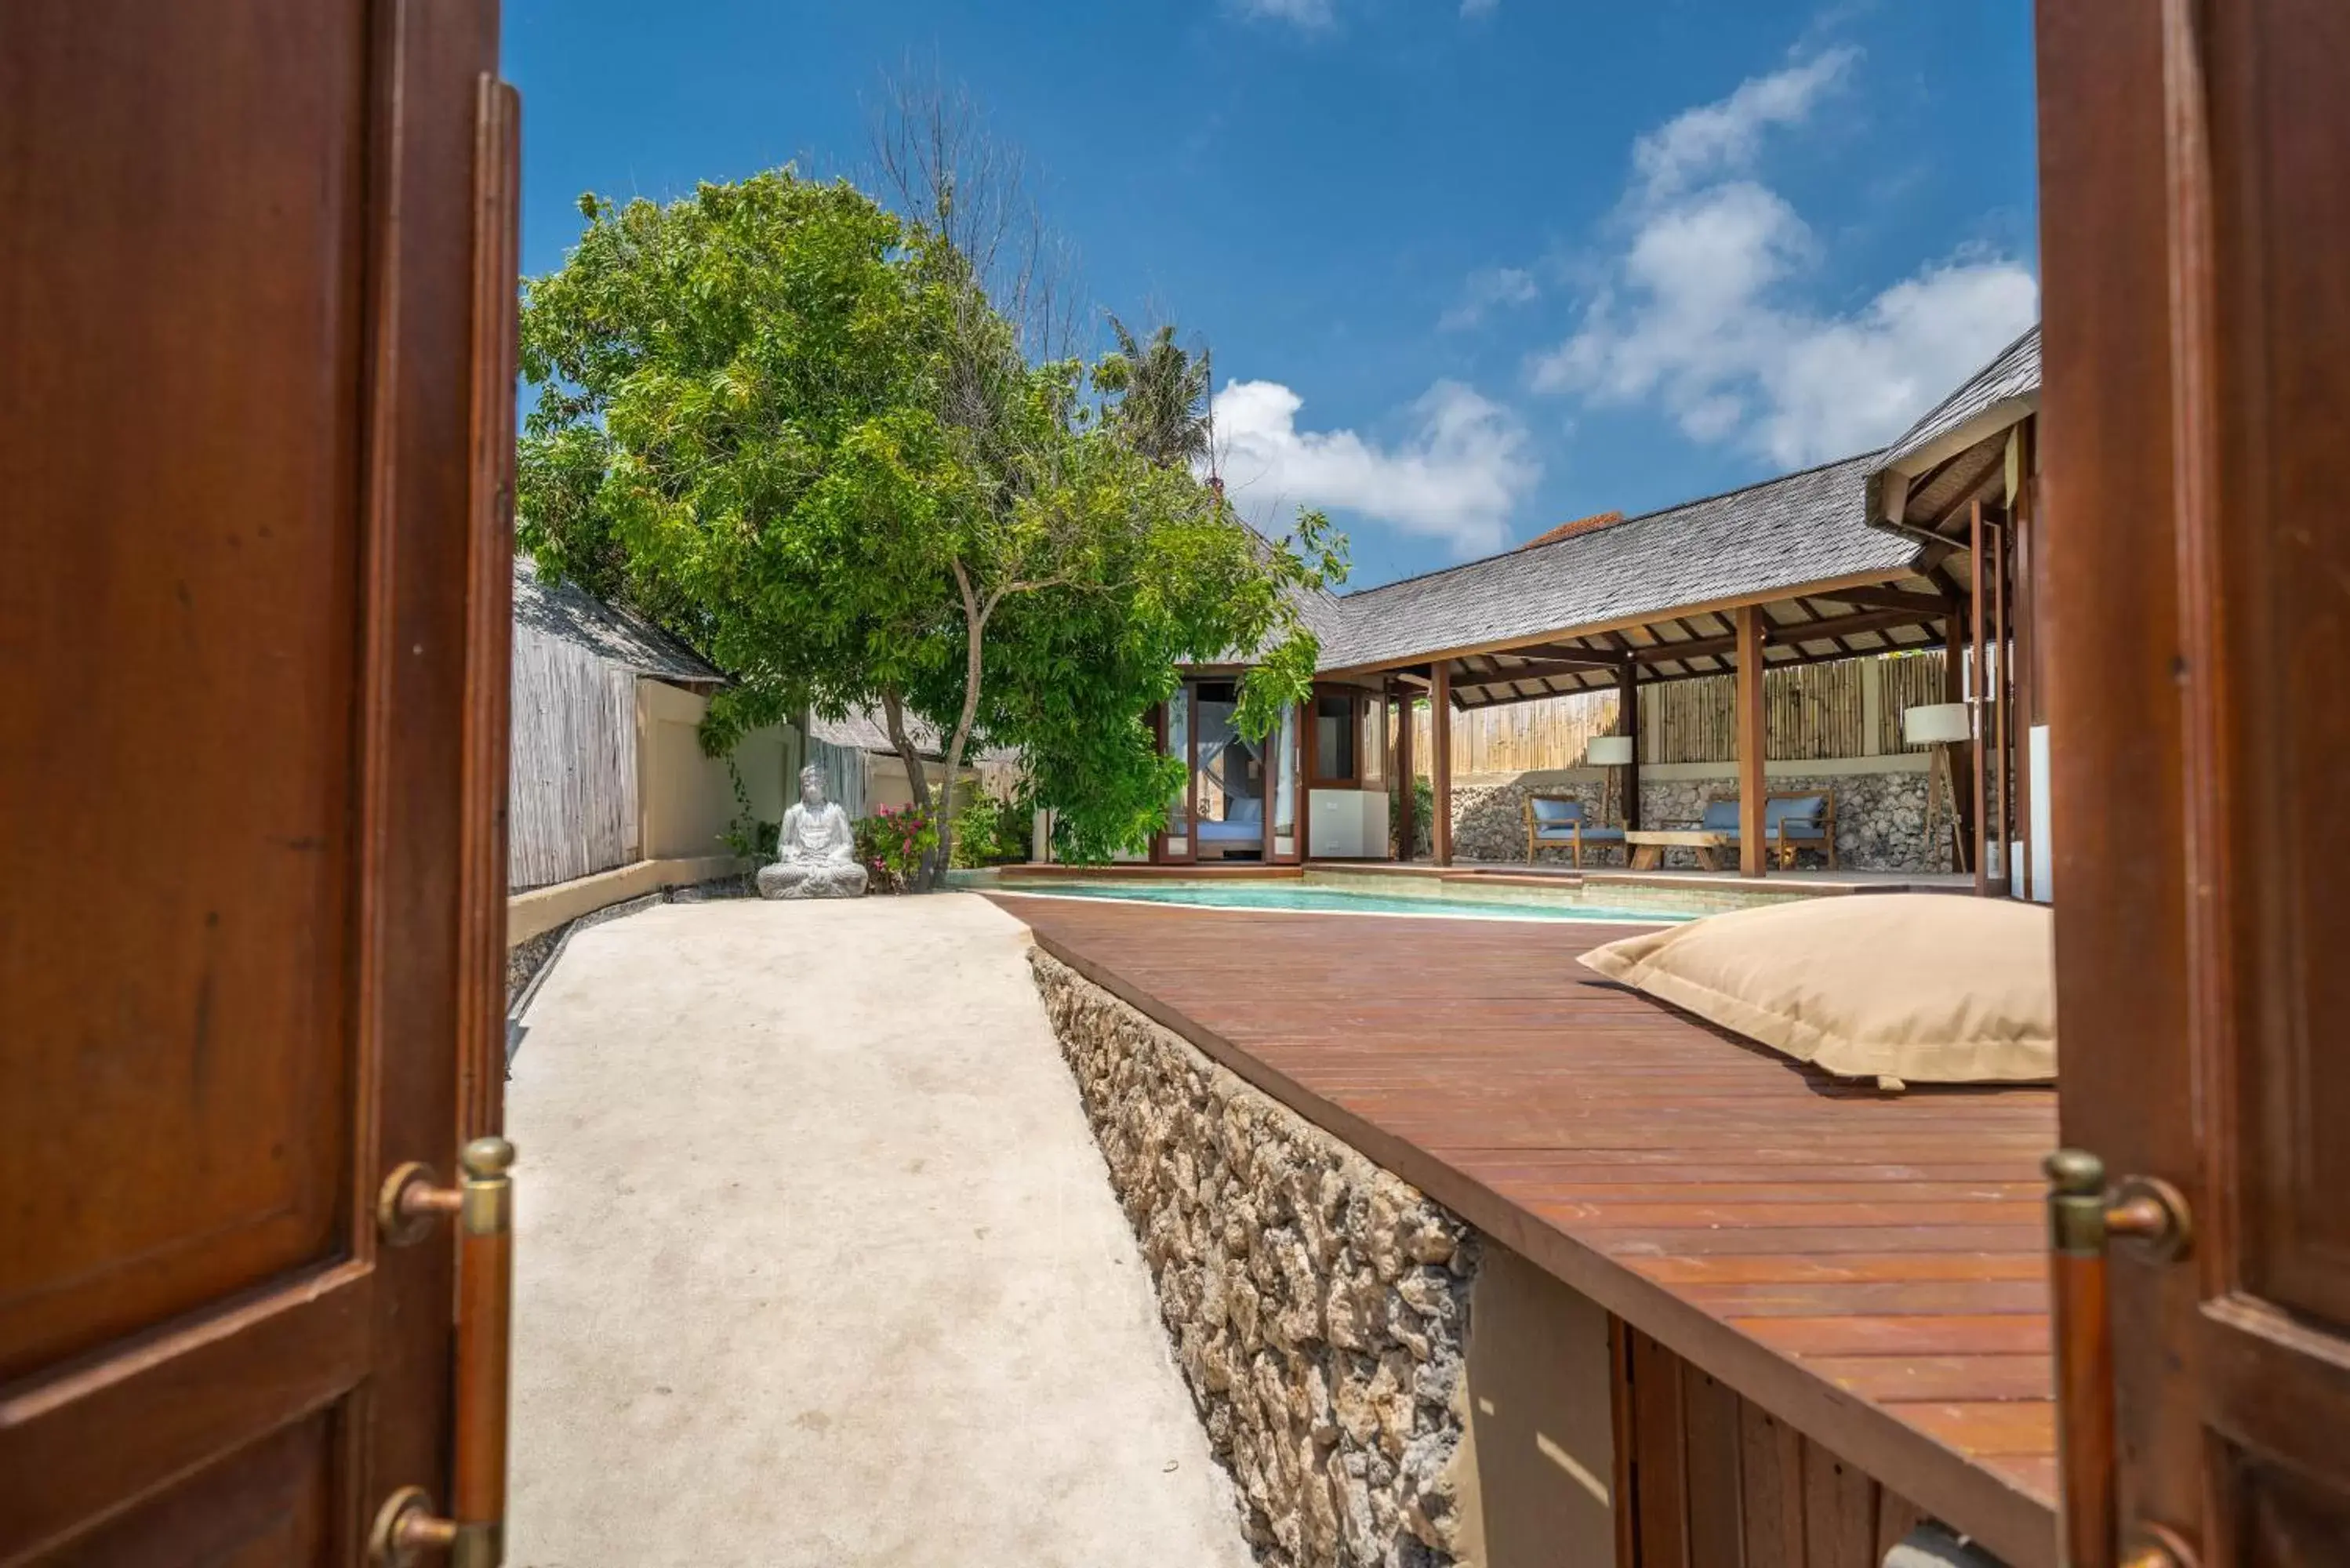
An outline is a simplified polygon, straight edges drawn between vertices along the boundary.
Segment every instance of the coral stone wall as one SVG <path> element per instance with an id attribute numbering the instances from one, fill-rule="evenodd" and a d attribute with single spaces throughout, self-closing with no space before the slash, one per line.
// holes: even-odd
<path id="1" fill-rule="evenodd" d="M 1237 1486 L 1244 1532 L 1262 1562 L 1275 1565 L 1430 1568 L 1452 1563 L 1463 1511 L 1456 1471 L 1465 1417 L 1464 1349 L 1477 1242 L 1465 1223 L 1041 950 L 1031 955 L 1039 988 L 1124 1209 L 1142 1245 L 1178 1360 L 1215 1450 Z"/>
<path id="2" fill-rule="evenodd" d="M 1835 797 L 1839 864 L 1846 868 L 1925 872 L 1948 870 L 1947 834 L 1938 854 L 1929 855 L 1924 838 L 1928 775 L 1922 771 L 1837 772 L 1830 762 L 1821 774 L 1770 777 L 1773 794 L 1832 789 Z M 1599 817 L 1603 783 L 1588 770 L 1456 777 L 1453 788 L 1454 853 L 1461 860 L 1519 862 L 1527 858 L 1523 803 L 1530 794 L 1571 795 L 1583 801 L 1593 821 Z M 1643 824 L 1657 827 L 1693 826 L 1711 799 L 1736 797 L 1734 776 L 1643 779 Z M 1585 864 L 1621 864 L 1620 850 L 1607 849 L 1596 861 L 1587 848 Z M 1669 851 L 1668 866 L 1694 864 L 1686 851 Z M 1544 847 L 1544 861 L 1567 859 L 1566 850 Z"/>

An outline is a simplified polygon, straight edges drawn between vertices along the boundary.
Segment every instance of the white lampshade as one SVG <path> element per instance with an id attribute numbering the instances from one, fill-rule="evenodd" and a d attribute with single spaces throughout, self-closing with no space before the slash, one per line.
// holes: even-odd
<path id="1" fill-rule="evenodd" d="M 1633 761 L 1633 737 L 1622 735 L 1602 735 L 1590 738 L 1586 754 L 1586 764 L 1596 766 L 1628 765 Z"/>
<path id="2" fill-rule="evenodd" d="M 1969 704 L 1958 702 L 1908 707 L 1903 712 L 1903 739 L 1908 744 L 1961 742 L 1972 738 Z"/>

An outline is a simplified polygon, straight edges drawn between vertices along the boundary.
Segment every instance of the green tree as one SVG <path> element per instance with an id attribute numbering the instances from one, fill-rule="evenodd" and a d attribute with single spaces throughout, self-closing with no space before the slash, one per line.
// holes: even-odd
<path id="1" fill-rule="evenodd" d="M 960 253 L 922 226 L 903 224 L 846 183 L 807 182 L 785 169 L 661 206 L 582 199 L 588 228 L 561 270 L 525 286 L 524 370 L 541 389 L 521 441 L 521 539 L 549 570 L 643 609 L 686 638 L 734 680 L 713 701 L 702 743 L 723 753 L 743 729 L 799 714 L 879 708 L 922 806 L 951 835 L 951 801 L 936 805 L 906 717 L 925 718 L 944 736 L 949 781 L 972 744 L 987 740 L 1023 748 L 1036 800 L 1061 812 L 1065 853 L 1097 857 L 1138 842 L 1162 815 L 1180 766 L 1154 754 L 1144 716 L 1172 687 L 1175 662 L 1243 649 L 1269 655 L 1244 684 L 1243 718 L 1260 734 L 1310 680 L 1314 643 L 1295 612 L 1296 597 L 1344 567 L 1321 519 L 1305 517 L 1295 539 L 1267 547 L 1187 470 L 1163 467 L 1117 434 L 1075 361 L 1029 365 Z"/>

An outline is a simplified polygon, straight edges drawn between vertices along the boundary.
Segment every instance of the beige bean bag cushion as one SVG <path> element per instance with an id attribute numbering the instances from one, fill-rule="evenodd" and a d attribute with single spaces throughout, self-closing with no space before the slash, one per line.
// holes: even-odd
<path id="1" fill-rule="evenodd" d="M 1582 954 L 1581 962 L 1599 972 L 1795 1058 L 1844 1076 L 1919 1083 L 2046 1082 L 2056 1075 L 2051 909 L 2033 904 L 1941 893 L 1822 897 L 1725 913 L 1619 940 Z"/>

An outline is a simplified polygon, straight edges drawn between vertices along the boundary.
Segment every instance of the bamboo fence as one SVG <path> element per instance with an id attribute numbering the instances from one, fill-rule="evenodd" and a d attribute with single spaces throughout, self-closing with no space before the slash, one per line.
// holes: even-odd
<path id="1" fill-rule="evenodd" d="M 512 720 L 509 829 L 509 885 L 515 891 L 572 879 L 630 863 L 638 857 L 639 798 L 634 674 L 584 649 L 519 626 L 515 629 L 511 677 Z"/>
<path id="2" fill-rule="evenodd" d="M 1901 714 L 1905 707 L 1941 701 L 1943 654 L 1938 649 L 1766 670 L 1764 685 L 1770 757 L 1775 760 L 1824 760 L 1921 750 L 1900 743 Z M 1583 767 L 1591 737 L 1615 732 L 1618 701 L 1614 691 L 1596 691 L 1456 712 L 1451 724 L 1454 774 L 1513 773 Z M 1644 763 L 1720 763 L 1736 759 L 1736 676 L 1726 674 L 1671 682 L 1643 690 Z M 1423 706 L 1415 712 L 1415 755 L 1424 765 L 1432 743 L 1430 715 Z M 1877 710 L 1873 727 L 1868 705 L 1873 691 Z"/>

